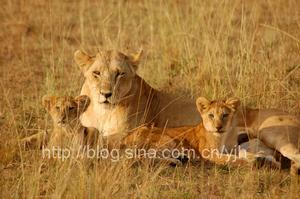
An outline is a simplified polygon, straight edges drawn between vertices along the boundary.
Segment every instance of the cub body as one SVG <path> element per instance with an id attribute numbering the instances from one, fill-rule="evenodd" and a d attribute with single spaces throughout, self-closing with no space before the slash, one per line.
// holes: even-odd
<path id="1" fill-rule="evenodd" d="M 220 152 L 222 139 L 225 134 L 229 133 L 232 129 L 232 119 L 236 110 L 240 103 L 238 99 L 233 98 L 223 101 L 210 101 L 202 97 L 197 99 L 196 104 L 202 118 L 203 122 L 202 122 L 196 126 L 181 127 L 175 128 L 158 128 L 154 127 L 146 129 L 144 127 L 143 131 L 148 131 L 148 137 L 150 141 L 147 140 L 147 136 L 143 138 L 147 143 L 153 141 L 155 144 L 161 137 L 164 143 L 171 143 L 176 145 L 194 149 L 202 158 L 209 160 L 217 164 L 244 164 L 250 161 L 246 159 L 240 159 L 235 155 L 227 154 L 223 154 Z M 129 137 L 129 142 L 133 138 L 135 134 L 139 133 L 139 131 L 134 131 L 124 139 L 128 142 Z M 143 137 L 137 136 L 138 140 L 142 141 Z M 154 135 L 155 139 L 151 140 Z M 168 147 L 173 147 L 169 145 Z"/>
<path id="2" fill-rule="evenodd" d="M 97 142 L 99 133 L 96 128 L 91 128 L 85 127 L 81 124 L 79 116 L 86 110 L 90 100 L 87 96 L 79 96 L 74 98 L 67 96 L 60 97 L 52 96 L 44 96 L 42 101 L 43 105 L 48 112 L 51 116 L 53 123 L 53 128 L 52 132 L 43 132 L 35 134 L 26 138 L 22 140 L 25 144 L 36 143 L 41 147 L 41 145 L 45 145 L 49 148 L 56 147 L 64 148 L 67 147 L 87 145 L 91 146 L 95 146 Z"/>
<path id="3" fill-rule="evenodd" d="M 87 96 L 69 97 L 57 97 L 53 96 L 47 97 L 43 97 L 43 104 L 44 106 L 51 116 L 53 121 L 53 130 L 49 140 L 48 147 L 54 146 L 67 147 L 71 145 L 87 145 L 94 146 L 97 141 L 97 137 L 99 133 L 95 128 L 91 128 L 85 127 L 81 124 L 80 119 L 80 115 L 85 111 L 88 106 L 90 101 Z"/>

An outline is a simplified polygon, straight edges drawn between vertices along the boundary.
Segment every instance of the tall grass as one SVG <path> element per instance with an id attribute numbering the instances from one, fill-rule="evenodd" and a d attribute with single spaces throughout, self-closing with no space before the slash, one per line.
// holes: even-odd
<path id="1" fill-rule="evenodd" d="M 146 52 L 138 73 L 156 88 L 170 92 L 189 93 L 193 96 L 206 96 L 210 98 L 221 98 L 229 96 L 239 96 L 245 105 L 256 107 L 278 107 L 293 113 L 299 113 L 300 85 L 300 2 L 296 0 L 253 1 L 231 0 L 148 1 L 123 0 L 119 1 L 100 0 L 96 1 L 63 1 L 59 0 L 39 1 L 12 0 L 3 2 L 0 12 L 0 22 L 2 26 L 0 33 L 1 42 L 0 55 L 0 137 L 0 187 L 1 198 L 164 198 L 197 198 L 201 197 L 218 198 L 259 198 L 273 198 L 277 197 L 294 198 L 300 194 L 299 182 L 289 176 L 287 172 L 264 169 L 259 170 L 250 168 L 224 168 L 202 163 L 176 168 L 171 168 L 165 165 L 154 165 L 145 160 L 142 164 L 132 166 L 133 162 L 126 160 L 114 163 L 109 161 L 78 161 L 73 159 L 62 162 L 42 159 L 39 149 L 26 151 L 19 146 L 15 139 L 50 127 L 51 122 L 41 105 L 41 97 L 45 94 L 68 95 L 79 95 L 83 78 L 72 57 L 76 49 L 83 49 L 92 54 L 99 49 L 117 49 L 127 52 L 135 52 L 142 46 Z"/>

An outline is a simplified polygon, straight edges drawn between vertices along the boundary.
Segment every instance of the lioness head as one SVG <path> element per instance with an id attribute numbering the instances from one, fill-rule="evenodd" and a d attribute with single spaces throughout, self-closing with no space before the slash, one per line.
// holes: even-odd
<path id="1" fill-rule="evenodd" d="M 85 84 L 89 89 L 91 99 L 94 103 L 96 102 L 105 105 L 112 105 L 116 104 L 129 97 L 130 95 L 133 84 L 132 82 L 136 74 L 136 70 L 142 53 L 142 49 L 137 55 L 126 55 L 120 52 L 116 51 L 101 51 L 94 56 L 90 56 L 79 50 L 75 52 L 74 57 L 75 61 L 79 66 L 85 77 Z"/>
<path id="2" fill-rule="evenodd" d="M 200 112 L 203 122 L 204 127 L 207 131 L 212 132 L 221 133 L 226 132 L 229 128 L 231 124 L 234 113 L 238 107 L 240 103 L 240 101 L 236 98 L 230 98 L 226 100 L 224 100 L 210 101 L 203 97 L 199 97 L 196 102 L 197 107 L 199 112 Z"/>
<path id="3" fill-rule="evenodd" d="M 87 108 L 90 102 L 89 97 L 87 96 L 82 95 L 82 96 L 73 97 L 65 96 L 61 97 L 51 96 L 44 96 L 42 100 L 42 103 L 45 108 L 49 113 L 50 114 L 55 125 L 60 126 L 58 127 L 63 127 L 67 125 L 71 125 L 75 124 L 79 122 L 79 117 Z"/>

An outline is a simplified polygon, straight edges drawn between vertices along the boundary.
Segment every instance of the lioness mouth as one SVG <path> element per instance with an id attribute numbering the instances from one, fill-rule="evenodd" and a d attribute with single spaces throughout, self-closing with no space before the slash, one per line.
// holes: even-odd
<path id="1" fill-rule="evenodd" d="M 107 100 L 106 100 L 102 103 L 107 104 L 110 102 Z"/>
<path id="2" fill-rule="evenodd" d="M 114 104 L 107 100 L 106 99 L 103 103 L 102 101 L 102 104 L 109 105 L 114 105 Z"/>

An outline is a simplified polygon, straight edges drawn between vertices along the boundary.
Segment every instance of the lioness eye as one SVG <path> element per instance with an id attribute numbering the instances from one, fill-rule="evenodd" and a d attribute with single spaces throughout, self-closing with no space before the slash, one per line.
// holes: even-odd
<path id="1" fill-rule="evenodd" d="M 208 115 L 210 119 L 213 119 L 214 117 L 215 116 L 211 113 Z"/>
<path id="2" fill-rule="evenodd" d="M 57 106 L 54 108 L 59 111 L 61 109 L 59 108 L 61 107 Z"/>
<path id="3" fill-rule="evenodd" d="M 99 77 L 101 73 L 98 71 L 93 71 L 93 75 L 95 78 Z"/>
<path id="4" fill-rule="evenodd" d="M 69 110 L 74 110 L 76 108 L 74 107 L 69 107 Z"/>

